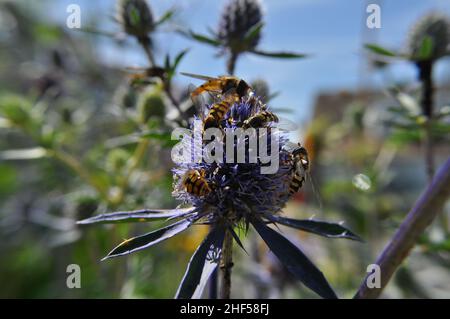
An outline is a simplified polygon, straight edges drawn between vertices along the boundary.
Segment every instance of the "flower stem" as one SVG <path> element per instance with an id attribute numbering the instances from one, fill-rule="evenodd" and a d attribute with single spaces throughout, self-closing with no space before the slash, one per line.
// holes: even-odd
<path id="1" fill-rule="evenodd" d="M 218 282 L 217 267 L 212 274 L 211 277 L 209 284 L 209 290 L 208 295 L 209 293 L 209 299 L 217 299 L 217 280 Z"/>
<path id="2" fill-rule="evenodd" d="M 221 265 L 220 267 L 222 272 L 222 280 L 220 294 L 220 299 L 230 299 L 231 287 L 231 274 L 233 265 L 232 250 L 232 244 L 233 238 L 231 233 L 227 229 L 225 235 L 222 252 Z"/>
<path id="3" fill-rule="evenodd" d="M 229 57 L 227 61 L 227 72 L 229 75 L 233 75 L 235 71 L 236 62 L 238 57 L 238 54 L 234 52 L 231 52 Z"/>
<path id="4" fill-rule="evenodd" d="M 417 66 L 419 69 L 419 79 L 422 84 L 422 93 L 421 102 L 422 112 L 426 119 L 425 129 L 424 146 L 426 169 L 427 175 L 430 183 L 432 179 L 434 174 L 434 157 L 432 136 L 431 131 L 432 127 L 433 109 L 433 81 L 432 77 L 433 67 L 433 61 L 429 60 L 417 62 Z"/>
<path id="5" fill-rule="evenodd" d="M 156 65 L 155 61 L 151 47 L 150 42 L 150 38 L 146 37 L 142 38 L 138 38 L 138 41 L 144 50 L 150 63 L 151 68 L 152 67 Z"/>
<path id="6" fill-rule="evenodd" d="M 181 108 L 180 103 L 175 97 L 173 94 L 172 90 L 172 86 L 170 82 L 168 81 L 164 81 L 163 86 L 164 84 L 164 91 L 165 91 L 167 96 L 172 104 L 177 110 L 182 118 L 187 121 L 188 119 L 187 115 Z"/>
<path id="7" fill-rule="evenodd" d="M 419 69 L 419 79 L 422 84 L 421 106 L 423 114 L 426 118 L 426 121 L 424 127 L 424 143 L 423 143 L 426 167 L 426 173 L 430 184 L 435 173 L 435 169 L 434 146 L 432 132 L 433 125 L 434 95 L 433 70 L 434 61 L 432 60 L 425 60 L 427 61 L 418 62 L 417 66 Z M 446 214 L 443 212 L 440 219 L 441 226 L 444 232 L 448 233 L 448 220 Z"/>
<path id="8" fill-rule="evenodd" d="M 377 298 L 386 286 L 394 273 L 408 255 L 420 236 L 442 210 L 450 195 L 450 157 L 445 163 L 419 198 L 402 223 L 390 241 L 379 256 L 375 264 L 379 266 L 381 275 L 379 288 L 369 288 L 367 284 L 369 279 L 370 274 L 365 278 L 354 298 L 359 299 L 364 299 Z"/>

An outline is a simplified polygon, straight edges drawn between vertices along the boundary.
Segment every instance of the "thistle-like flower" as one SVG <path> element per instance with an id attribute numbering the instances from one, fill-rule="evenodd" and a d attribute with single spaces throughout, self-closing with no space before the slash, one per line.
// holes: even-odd
<path id="1" fill-rule="evenodd" d="M 182 202 L 181 208 L 170 210 L 143 210 L 99 215 L 79 222 L 81 224 L 131 222 L 140 222 L 161 219 L 178 220 L 165 227 L 149 233 L 126 240 L 110 252 L 104 259 L 126 255 L 149 247 L 173 236 L 195 225 L 210 225 L 210 232 L 193 255 L 176 295 L 177 298 L 199 298 L 208 279 L 222 258 L 222 247 L 227 233 L 243 249 L 239 231 L 246 234 L 251 224 L 273 252 L 294 276 L 323 298 L 336 298 L 335 294 L 323 275 L 305 255 L 302 251 L 274 229 L 270 228 L 267 224 L 280 224 L 327 237 L 360 240 L 359 237 L 341 225 L 309 219 L 299 220 L 282 217 L 281 211 L 290 197 L 289 190 L 293 177 L 295 166 L 285 133 L 277 129 L 274 117 L 266 117 L 257 121 L 248 121 L 263 114 L 269 110 L 258 98 L 250 94 L 243 97 L 232 105 L 220 120 L 214 134 L 214 148 L 208 148 L 211 144 L 206 141 L 207 131 L 200 130 L 200 137 L 204 137 L 200 144 L 195 143 L 195 125 L 199 122 L 194 122 L 194 136 L 186 134 L 178 146 L 184 155 L 184 161 L 177 161 L 174 170 L 174 196 Z M 240 135 L 238 132 L 249 123 L 258 123 L 258 129 L 253 128 Z M 197 150 L 203 157 L 196 161 Z M 211 110 L 206 108 L 203 119 Z M 241 145 L 246 150 L 239 154 Z"/>
<path id="2" fill-rule="evenodd" d="M 449 54 L 450 34 L 450 22 L 447 16 L 433 12 L 422 17 L 411 29 L 408 40 L 408 54 L 411 60 L 417 61 L 426 60 L 436 60 L 448 54 Z"/>
<path id="3" fill-rule="evenodd" d="M 150 9 L 145 0 L 119 0 L 117 3 L 117 19 L 120 23 L 127 34 L 134 36 L 138 38 L 143 38 L 147 37 L 148 33 L 152 31 L 154 27 L 154 22 L 153 15 Z"/>
<path id="4" fill-rule="evenodd" d="M 260 39 L 260 34 L 258 33 L 253 37 L 246 41 L 245 36 L 247 34 L 254 28 L 262 23 L 262 10 L 260 0 L 232 0 L 227 3 L 222 12 L 217 33 L 218 37 L 224 46 L 236 53 L 247 51 L 255 49 Z"/>
<path id="5" fill-rule="evenodd" d="M 219 49 L 219 55 L 227 54 L 227 70 L 229 74 L 233 74 L 238 57 L 242 54 L 247 52 L 267 57 L 282 58 L 302 58 L 306 56 L 305 54 L 300 54 L 292 52 L 270 52 L 257 48 L 261 38 L 261 32 L 264 26 L 262 5 L 260 0 L 229 0 L 225 6 L 221 14 L 217 30 L 210 30 L 211 35 L 200 34 L 192 31 L 180 30 L 180 33 L 190 38 L 205 44 L 211 45 Z"/>

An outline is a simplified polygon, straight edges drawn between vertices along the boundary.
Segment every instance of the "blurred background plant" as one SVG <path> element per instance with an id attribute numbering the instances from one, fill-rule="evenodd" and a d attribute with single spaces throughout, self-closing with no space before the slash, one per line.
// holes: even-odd
<path id="1" fill-rule="evenodd" d="M 397 227 L 433 172 L 449 155 L 449 80 L 433 70 L 446 70 L 449 35 L 447 16 L 431 13 L 419 19 L 428 9 L 437 9 L 437 1 L 430 1 L 426 8 L 420 5 L 410 6 L 410 20 L 418 19 L 411 31 L 405 49 L 391 50 L 369 41 L 374 34 L 364 34 L 364 40 L 356 44 L 358 49 L 369 43 L 359 57 L 368 67 L 355 82 L 347 82 L 338 62 L 345 55 L 338 48 L 318 46 L 308 33 L 324 42 L 328 30 L 308 28 L 306 18 L 301 26 L 293 23 L 302 15 L 327 14 L 321 6 L 281 10 L 278 4 L 253 0 L 225 1 L 221 9 L 215 2 L 204 8 L 196 1 L 164 6 L 156 1 L 123 0 L 95 6 L 82 1 L 82 30 L 70 30 L 65 25 L 67 2 L 44 1 L 38 5 L 23 1 L 0 1 L 0 223 L 0 269 L 0 297 L 136 297 L 155 298 L 172 296 L 184 272 L 184 265 L 207 231 L 197 228 L 149 251 L 108 262 L 99 262 L 112 245 L 131 235 L 149 230 L 141 225 L 115 225 L 111 227 L 77 227 L 74 222 L 100 213 L 149 207 L 173 208 L 170 150 L 170 133 L 174 127 L 185 126 L 195 111 L 186 88 L 190 80 L 176 76 L 180 70 L 211 75 L 229 73 L 251 79 L 257 93 L 275 104 L 274 110 L 307 123 L 291 138 L 305 144 L 311 156 L 312 178 L 285 209 L 287 216 L 341 221 L 365 239 L 365 245 L 339 241 L 329 241 L 282 227 L 283 233 L 315 260 L 339 295 L 351 297 L 365 274 L 365 270 Z M 386 297 L 450 297 L 450 242 L 447 206 L 440 219 L 422 237 L 421 242 L 385 292 Z M 315 297 L 306 288 L 292 282 L 286 272 L 261 242 L 252 237 L 249 252 L 254 261 L 235 262 L 232 297 Z M 66 284 L 66 266 L 73 263 L 80 264 L 82 271 L 82 289 L 67 289 Z M 294 59 L 281 63 L 255 57 L 304 58 L 304 53 L 260 50 L 263 45 L 315 54 L 299 63 L 312 66 L 299 69 Z M 353 1 L 357 13 L 342 7 L 341 19 L 360 21 L 358 14 L 365 14 L 365 7 Z M 306 93 L 301 89 L 315 83 L 328 83 L 333 76 L 339 80 L 328 87 L 319 84 Z M 196 42 L 214 46 L 225 64 Z M 417 71 L 417 81 L 407 76 L 406 59 Z M 195 32 L 211 23 L 219 26 L 207 35 Z M 384 0 L 383 12 L 408 9 L 402 7 L 392 7 Z M 190 17 L 197 5 L 204 19 Z M 273 23 L 277 10 L 281 12 L 280 24 Z M 335 29 L 345 28 L 344 21 L 338 20 Z M 406 23 L 397 33 L 405 37 Z M 330 64 L 326 64 L 319 56 L 329 56 Z M 172 47 L 164 45 L 170 40 L 177 44 Z M 187 12 L 188 22 L 183 20 L 183 9 Z M 399 21 L 394 19 L 392 33 Z M 354 51 L 346 55 L 354 60 Z M 382 78 L 381 85 L 372 81 Z M 54 18 L 50 11 L 60 12 Z M 304 38 L 291 34 L 293 30 Z"/>

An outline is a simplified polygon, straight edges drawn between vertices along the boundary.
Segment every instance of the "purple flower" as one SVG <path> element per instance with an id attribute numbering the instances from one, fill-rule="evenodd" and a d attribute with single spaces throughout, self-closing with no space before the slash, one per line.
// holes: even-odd
<path id="1" fill-rule="evenodd" d="M 180 145 L 183 151 L 193 150 L 187 161 L 177 163 L 174 169 L 174 196 L 182 202 L 181 208 L 170 210 L 157 210 L 147 209 L 129 212 L 119 212 L 100 215 L 80 221 L 79 224 L 131 222 L 141 222 L 159 219 L 178 220 L 165 227 L 124 241 L 110 252 L 104 259 L 121 256 L 144 249 L 171 237 L 196 224 L 209 224 L 212 229 L 192 257 L 177 293 L 176 298 L 199 298 L 207 281 L 219 262 L 223 243 L 226 231 L 230 233 L 239 246 L 244 247 L 235 229 L 248 229 L 251 223 L 273 252 L 293 275 L 323 298 L 336 298 L 335 294 L 323 275 L 304 254 L 301 250 L 267 224 L 281 224 L 327 237 L 360 240 L 358 236 L 339 224 L 313 220 L 299 220 L 281 217 L 280 213 L 289 198 L 289 186 L 292 180 L 294 169 L 292 156 L 285 146 L 288 142 L 284 132 L 277 129 L 276 123 L 269 120 L 261 122 L 256 135 L 241 135 L 235 138 L 226 133 L 234 134 L 241 129 L 246 120 L 266 110 L 266 106 L 256 97 L 244 98 L 229 109 L 218 124 L 222 129 L 217 133 L 225 133 L 218 139 L 215 135 L 216 145 L 223 146 L 223 156 L 217 156 L 214 162 L 205 159 L 205 140 L 198 145 L 191 136 L 183 138 Z M 193 171 L 202 172 L 202 181 L 199 186 L 208 185 L 209 191 L 202 194 L 187 189 L 184 181 L 187 174 Z M 272 172 L 268 174 L 263 170 L 273 163 L 277 164 Z M 243 145 L 246 151 L 239 161 L 238 148 Z M 202 151 L 203 158 L 195 161 L 195 151 Z M 202 117 L 208 114 L 210 105 Z M 255 146 L 253 138 L 258 138 Z M 270 155 L 263 158 L 263 154 Z"/>

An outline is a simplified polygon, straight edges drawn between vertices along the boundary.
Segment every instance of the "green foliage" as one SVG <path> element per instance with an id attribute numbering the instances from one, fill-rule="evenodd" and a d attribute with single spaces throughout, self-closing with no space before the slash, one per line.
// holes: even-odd
<path id="1" fill-rule="evenodd" d="M 29 125 L 32 120 L 31 113 L 31 106 L 28 100 L 20 96 L 14 95 L 6 95 L 2 94 L 0 97 L 0 114 L 9 121 L 13 124 L 18 126 L 25 127 Z"/>
<path id="2" fill-rule="evenodd" d="M 378 45 L 374 44 L 365 44 L 365 48 L 374 53 L 377 54 L 389 57 L 396 57 L 398 54 L 390 50 Z"/>
<path id="3" fill-rule="evenodd" d="M 0 7 L 14 17 L 14 32 L 0 38 L 2 64 L 0 102 L 0 268 L 0 297 L 45 298 L 166 298 L 173 295 L 181 279 L 178 297 L 195 295 L 211 269 L 205 269 L 204 256 L 211 252 L 211 245 L 220 247 L 222 239 L 220 231 L 209 235 L 200 246 L 208 231 L 185 231 L 184 223 L 156 230 L 164 219 L 185 216 L 185 209 L 162 209 L 177 206 L 171 195 L 173 181 L 171 171 L 170 148 L 178 142 L 171 139 L 172 128 L 188 125 L 192 111 L 184 106 L 192 102 L 177 82 L 178 71 L 189 51 L 163 52 L 161 43 L 139 41 L 143 56 L 150 58 L 144 75 L 135 82 L 119 68 L 106 64 L 98 48 L 108 41 L 123 45 L 115 30 L 99 31 L 93 26 L 84 28 L 85 33 L 74 34 L 54 24 L 42 12 L 33 12 L 24 6 L 11 2 Z M 332 124 L 316 118 L 305 131 L 304 142 L 311 156 L 311 170 L 302 192 L 289 203 L 286 217 L 276 216 L 275 221 L 302 230 L 302 232 L 283 231 L 283 236 L 261 224 L 256 229 L 268 240 L 274 253 L 287 263 L 294 275 L 323 296 L 334 297 L 334 293 L 322 275 L 306 256 L 316 261 L 340 295 L 350 297 L 359 284 L 366 266 L 374 260 L 375 254 L 393 232 L 425 185 L 420 175 L 422 162 L 419 147 L 423 141 L 427 124 L 438 147 L 446 154 L 450 133 L 450 107 L 436 105 L 433 118 L 427 120 L 422 111 L 419 93 L 397 89 L 389 91 L 393 106 L 383 111 L 382 119 L 370 125 L 367 120 L 376 110 L 359 101 L 346 106 L 341 118 Z M 237 261 L 233 293 L 241 297 L 253 297 L 247 287 L 260 284 L 271 274 L 266 289 L 283 297 L 312 297 L 287 275 L 259 245 L 244 243 L 251 256 L 263 261 L 259 267 L 248 261 L 249 256 Z M 175 17 L 175 8 L 154 19 L 151 9 L 138 9 L 149 2 L 129 0 L 120 2 L 119 23 L 131 38 L 151 37 Z M 411 263 L 434 268 L 447 267 L 450 248 L 448 232 L 439 220 L 421 239 L 419 252 L 426 262 L 412 258 Z M 266 22 L 260 21 L 246 31 L 237 51 L 267 57 L 287 59 L 305 58 L 305 53 L 261 50 Z M 219 53 L 230 53 L 230 44 L 220 40 L 215 30 L 206 35 L 191 31 L 187 25 L 179 32 L 195 43 L 206 44 L 217 49 Z M 110 253 L 110 257 L 141 249 L 170 237 L 178 230 L 183 237 L 128 258 L 99 263 L 114 244 L 132 237 Z M 424 60 L 432 58 L 437 49 L 435 40 L 428 35 L 414 42 L 415 58 Z M 412 56 L 373 44 L 366 44 L 366 49 L 385 63 Z M 67 289 L 65 285 L 67 264 L 78 263 L 82 269 L 82 289 Z M 420 287 L 411 285 L 410 277 L 402 273 L 397 284 L 402 294 L 413 297 L 420 296 Z M 254 89 L 268 101 L 276 95 L 261 83 Z M 364 245 L 341 240 L 331 243 L 320 237 L 344 238 L 360 240 L 356 233 L 366 240 Z M 129 211 L 141 207 L 162 207 L 158 210 Z M 345 224 L 324 222 L 320 220 L 345 220 Z M 297 249 L 296 241 L 306 248 L 304 253 Z M 237 229 L 234 235 L 238 240 L 244 233 Z M 182 267 L 193 253 L 188 269 Z M 382 136 L 372 133 L 375 129 L 383 131 Z M 115 225 L 91 227 L 94 223 Z M 305 276 L 304 269 L 309 269 L 313 275 Z M 134 4 L 124 11 L 126 2 Z M 277 112 L 291 109 L 271 108 Z M 108 13 L 96 12 L 100 16 L 107 17 Z M 143 221 L 152 221 L 150 229 Z M 98 41 L 97 35 L 109 36 Z M 55 63 L 56 52 L 61 60 Z M 309 80 L 300 76 L 295 80 Z M 147 235 L 135 237 L 138 232 Z"/>

